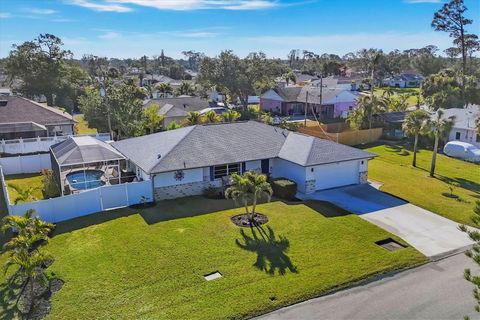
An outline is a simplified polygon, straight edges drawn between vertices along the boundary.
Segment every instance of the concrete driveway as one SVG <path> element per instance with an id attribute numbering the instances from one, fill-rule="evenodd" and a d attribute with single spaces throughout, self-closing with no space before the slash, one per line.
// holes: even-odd
<path id="1" fill-rule="evenodd" d="M 359 185 L 321 191 L 311 194 L 299 194 L 298 198 L 327 201 L 358 215 L 362 218 L 400 237 L 428 257 L 433 260 L 464 250 L 473 244 L 466 234 L 460 231 L 457 223 L 378 190 L 369 185 Z"/>

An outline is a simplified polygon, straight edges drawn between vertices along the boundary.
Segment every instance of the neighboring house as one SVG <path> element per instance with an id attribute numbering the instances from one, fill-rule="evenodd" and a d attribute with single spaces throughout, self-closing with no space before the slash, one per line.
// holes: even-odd
<path id="1" fill-rule="evenodd" d="M 390 112 L 382 113 L 378 115 L 376 121 L 380 122 L 383 127 L 383 137 L 391 139 L 400 139 L 406 137 L 406 135 L 403 129 L 403 124 L 407 115 L 411 111 L 405 111 L 401 112 Z"/>
<path id="2" fill-rule="evenodd" d="M 75 122 L 71 115 L 58 109 L 40 104 L 22 97 L 14 96 L 2 96 L 0 99 L 0 139 L 32 138 L 37 137 L 68 135 L 73 135 Z"/>
<path id="3" fill-rule="evenodd" d="M 343 145 L 252 121 L 192 126 L 114 142 L 112 146 L 123 154 L 128 160 L 128 170 L 135 172 L 139 180 L 151 180 L 156 200 L 182 197 L 201 194 L 205 188 L 226 186 L 229 180 L 225 178 L 234 173 L 242 173 L 248 170 L 253 170 L 276 177 L 285 177 L 298 183 L 298 190 L 303 193 L 310 193 L 320 190 L 367 182 L 368 160 L 374 157 L 374 154 Z"/>
<path id="4" fill-rule="evenodd" d="M 153 85 L 159 83 L 170 83 L 174 81 L 176 81 L 169 77 L 164 75 L 152 74 L 145 74 L 141 82 L 141 86 Z"/>
<path id="5" fill-rule="evenodd" d="M 348 112 L 356 107 L 357 103 L 358 93 L 349 89 L 341 88 L 333 88 L 325 87 L 321 88 L 308 86 L 309 87 L 277 87 L 266 92 L 260 97 L 260 106 L 263 111 L 271 112 L 285 116 L 296 116 L 305 114 L 305 107 L 308 102 L 308 115 L 311 115 L 313 109 L 318 119 L 322 120 L 345 117 Z M 321 91 L 321 99 L 322 103 L 320 105 L 320 89 Z"/>
<path id="6" fill-rule="evenodd" d="M 393 76 L 384 80 L 383 84 L 390 87 L 407 88 L 413 88 L 420 87 L 420 86 L 424 79 L 424 77 L 418 74 L 404 73 L 402 74 Z"/>
<path id="7" fill-rule="evenodd" d="M 480 105 L 470 105 L 465 108 L 453 108 L 444 110 L 444 117 L 449 118 L 454 117 L 454 124 L 452 129 L 449 134 L 448 141 L 460 141 L 469 143 L 474 145 L 480 148 L 480 135 L 477 134 L 475 123 L 476 119 L 480 118 Z"/>
<path id="8" fill-rule="evenodd" d="M 153 99 L 147 100 L 144 104 L 144 108 L 145 108 L 153 104 L 158 104 L 160 108 L 158 113 L 164 117 L 164 121 L 163 126 L 166 127 L 170 123 L 174 121 L 178 123 L 184 121 L 187 116 L 189 112 L 196 111 L 198 112 L 204 109 L 211 107 L 216 107 L 216 103 L 210 103 L 205 99 L 199 97 L 185 96 L 178 96 L 180 97 L 157 99 Z"/>

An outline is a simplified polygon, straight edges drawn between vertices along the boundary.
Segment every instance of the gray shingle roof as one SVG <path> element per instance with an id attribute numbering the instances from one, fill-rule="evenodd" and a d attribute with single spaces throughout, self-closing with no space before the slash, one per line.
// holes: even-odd
<path id="1" fill-rule="evenodd" d="M 34 122 L 41 125 L 64 124 L 72 124 L 76 123 L 72 119 L 71 115 L 58 109 L 45 106 L 33 101 L 17 96 L 9 96 L 3 97 L 0 100 L 6 100 L 8 101 L 6 105 L 0 107 L 0 123 L 25 122 Z"/>
<path id="2" fill-rule="evenodd" d="M 153 104 L 158 104 L 161 108 L 167 104 L 169 104 L 187 112 L 193 111 L 197 111 L 201 110 L 210 106 L 208 101 L 199 97 L 183 96 L 171 98 L 154 99 L 148 100 L 144 105 L 145 108 Z"/>
<path id="3" fill-rule="evenodd" d="M 303 166 L 365 158 L 372 158 L 374 154 L 350 147 L 285 130 L 253 121 L 208 125 L 198 125 L 115 142 L 113 146 L 147 173 L 157 173 L 177 170 L 248 161 L 279 157 Z"/>
<path id="4" fill-rule="evenodd" d="M 51 147 L 52 152 L 60 166 L 91 163 L 98 162 L 118 160 L 125 159 L 125 157 L 113 147 L 106 143 L 90 136 L 81 136 L 79 137 L 70 137 L 66 140 L 59 143 Z"/>
<path id="5" fill-rule="evenodd" d="M 320 88 L 318 87 L 304 86 L 306 87 L 278 87 L 274 89 L 284 100 L 286 102 L 296 102 L 305 103 L 307 96 L 308 91 L 308 103 L 316 104 L 320 104 Z M 345 91 L 350 91 L 344 88 L 326 87 L 322 87 L 322 104 L 332 100 L 339 94 Z M 353 92 L 351 93 L 357 95 L 357 93 Z"/>

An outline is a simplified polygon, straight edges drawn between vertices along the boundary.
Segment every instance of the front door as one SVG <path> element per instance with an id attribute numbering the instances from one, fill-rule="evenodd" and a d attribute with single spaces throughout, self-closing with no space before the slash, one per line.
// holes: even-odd
<path id="1" fill-rule="evenodd" d="M 261 168 L 262 174 L 268 174 L 269 172 L 269 159 L 263 159 L 265 160 L 261 160 Z"/>

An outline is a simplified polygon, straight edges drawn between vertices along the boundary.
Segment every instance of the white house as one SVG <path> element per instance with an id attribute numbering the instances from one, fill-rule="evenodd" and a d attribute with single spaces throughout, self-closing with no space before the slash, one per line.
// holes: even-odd
<path id="1" fill-rule="evenodd" d="M 453 127 L 448 136 L 448 141 L 460 141 L 469 143 L 474 145 L 480 148 L 480 135 L 477 134 L 476 125 L 476 119 L 480 118 L 480 105 L 470 105 L 465 108 L 453 108 L 444 110 L 444 117 L 447 118 L 454 117 L 454 123 Z"/>
<path id="2" fill-rule="evenodd" d="M 224 178 L 235 172 L 240 173 L 253 170 L 276 177 L 284 177 L 297 182 L 299 192 L 310 193 L 320 190 L 367 182 L 368 160 L 376 156 L 371 153 L 329 141 L 285 130 L 253 121 L 204 125 L 198 125 L 115 142 L 111 145 L 128 159 L 128 169 L 136 173 L 138 180 L 151 180 L 156 200 L 168 199 L 201 194 L 206 187 L 212 186 L 219 187 L 226 182 Z"/>

